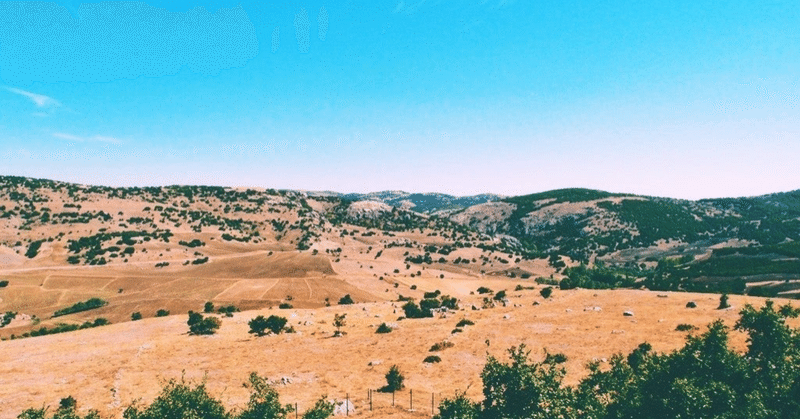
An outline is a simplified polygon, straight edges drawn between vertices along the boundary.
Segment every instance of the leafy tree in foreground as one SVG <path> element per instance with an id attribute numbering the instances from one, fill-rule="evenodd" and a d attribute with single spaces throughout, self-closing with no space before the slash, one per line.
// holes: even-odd
<path id="1" fill-rule="evenodd" d="M 201 314 L 190 311 L 187 323 L 190 329 L 189 333 L 192 335 L 207 335 L 214 334 L 221 325 L 220 319 L 211 316 L 205 317 Z"/>
<path id="2" fill-rule="evenodd" d="M 531 362 L 523 346 L 509 350 L 511 361 L 507 365 L 490 356 L 482 374 L 484 399 L 481 404 L 473 404 L 462 395 L 441 402 L 439 419 L 476 418 L 561 418 L 627 419 L 636 418 L 672 419 L 676 418 L 785 419 L 800 417 L 800 333 L 785 324 L 786 319 L 799 316 L 800 310 L 787 305 L 776 310 L 772 302 L 768 301 L 760 310 L 747 305 L 740 311 L 740 318 L 735 328 L 748 334 L 748 351 L 743 354 L 736 353 L 728 345 L 728 329 L 721 320 L 713 322 L 701 336 L 688 336 L 684 348 L 665 354 L 654 353 L 650 344 L 643 343 L 626 357 L 620 354 L 611 357 L 610 368 L 601 368 L 598 362 L 589 363 L 590 374 L 574 387 L 562 386 L 564 370 L 557 366 L 558 356 L 549 356 L 541 363 Z"/>
<path id="3" fill-rule="evenodd" d="M 251 390 L 250 398 L 247 406 L 241 413 L 236 416 L 237 419 L 286 419 L 294 410 L 291 405 L 281 405 L 279 399 L 279 394 L 268 382 L 266 378 L 259 376 L 256 372 L 251 372 L 248 382 L 243 385 Z"/>
<path id="4" fill-rule="evenodd" d="M 249 333 L 253 333 L 258 336 L 262 336 L 266 334 L 266 330 L 268 330 L 274 334 L 278 334 L 282 332 L 287 322 L 287 318 L 271 315 L 269 318 L 259 315 L 247 323 L 250 327 Z"/>
<path id="5" fill-rule="evenodd" d="M 187 383 L 182 379 L 181 381 L 171 380 L 166 384 L 157 398 L 148 407 L 140 407 L 136 405 L 129 406 L 123 413 L 123 419 L 201 418 L 206 419 L 230 419 L 221 402 L 215 399 L 208 394 L 204 383 L 193 386 Z"/>
<path id="6" fill-rule="evenodd" d="M 312 408 L 305 412 L 302 417 L 304 419 L 326 419 L 332 416 L 335 409 L 335 403 L 328 401 L 326 396 L 322 396 L 315 404 Z"/>

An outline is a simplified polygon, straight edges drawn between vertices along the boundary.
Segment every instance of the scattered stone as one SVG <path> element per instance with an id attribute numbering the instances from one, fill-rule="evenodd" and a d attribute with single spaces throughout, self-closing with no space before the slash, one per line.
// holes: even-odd
<path id="1" fill-rule="evenodd" d="M 612 330 L 611 334 L 623 334 L 626 332 L 623 330 Z"/>
<path id="2" fill-rule="evenodd" d="M 584 308 L 584 311 L 593 311 L 598 312 L 602 311 L 602 308 L 598 306 L 589 306 Z"/>
<path id="3" fill-rule="evenodd" d="M 373 366 L 380 365 L 382 364 L 382 360 L 373 360 L 368 363 L 368 366 Z"/>
<path id="4" fill-rule="evenodd" d="M 572 309 L 567 308 L 566 310 L 565 308 L 565 312 L 569 313 L 572 312 Z"/>
<path id="5" fill-rule="evenodd" d="M 512 317 L 508 314 L 505 314 L 503 317 L 503 319 L 509 319 Z"/>
<path id="6" fill-rule="evenodd" d="M 662 298 L 668 298 L 668 295 L 664 294 L 658 294 L 657 297 Z"/>

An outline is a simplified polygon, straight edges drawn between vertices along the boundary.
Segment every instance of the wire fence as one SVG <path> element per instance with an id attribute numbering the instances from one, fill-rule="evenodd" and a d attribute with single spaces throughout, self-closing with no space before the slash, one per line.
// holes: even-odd
<path id="1" fill-rule="evenodd" d="M 363 394 L 345 393 L 343 399 L 337 399 L 333 416 L 342 417 L 372 417 L 376 414 L 380 414 L 383 418 L 388 412 L 403 413 L 403 417 L 412 416 L 422 418 L 431 418 L 438 412 L 438 405 L 442 398 L 441 393 L 427 392 L 411 389 L 407 389 L 391 392 L 382 392 L 375 389 L 367 389 Z M 298 411 L 299 405 L 295 403 L 295 418 L 299 419 L 301 415 Z"/>

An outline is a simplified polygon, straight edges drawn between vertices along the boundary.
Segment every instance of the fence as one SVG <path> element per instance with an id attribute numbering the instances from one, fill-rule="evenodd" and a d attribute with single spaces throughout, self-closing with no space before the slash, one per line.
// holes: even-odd
<path id="1" fill-rule="evenodd" d="M 383 392 L 373 389 L 367 389 L 363 395 L 359 394 L 346 393 L 343 399 L 337 399 L 336 408 L 334 412 L 334 416 L 372 417 L 371 413 L 379 413 L 384 414 L 388 411 L 404 412 L 403 417 L 411 416 L 422 418 L 431 418 L 438 412 L 438 405 L 442 398 L 440 393 L 417 391 L 410 389 L 392 392 Z M 295 402 L 295 418 L 299 419 L 298 404 Z"/>

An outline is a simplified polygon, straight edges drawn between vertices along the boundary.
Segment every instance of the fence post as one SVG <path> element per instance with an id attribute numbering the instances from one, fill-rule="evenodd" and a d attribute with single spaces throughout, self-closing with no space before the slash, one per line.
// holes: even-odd
<path id="1" fill-rule="evenodd" d="M 434 394 L 432 391 L 431 398 L 431 415 L 433 418 L 434 414 Z"/>
<path id="2" fill-rule="evenodd" d="M 413 411 L 413 389 L 410 389 L 410 406 L 409 411 Z"/>
<path id="3" fill-rule="evenodd" d="M 374 410 L 373 409 L 373 398 L 372 393 L 373 393 L 371 389 L 369 391 L 369 395 L 370 411 Z"/>
<path id="4" fill-rule="evenodd" d="M 297 419 L 298 417 L 298 405 L 296 401 L 295 406 L 295 418 Z"/>
<path id="5" fill-rule="evenodd" d="M 393 389 L 392 394 L 392 407 L 396 406 L 395 405 L 395 392 Z"/>
<path id="6" fill-rule="evenodd" d="M 345 404 L 346 412 L 346 416 L 349 416 L 349 393 L 347 393 L 346 396 L 346 406 Z"/>

